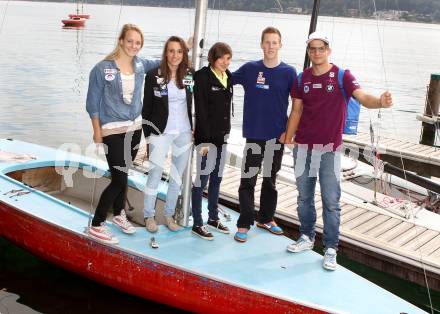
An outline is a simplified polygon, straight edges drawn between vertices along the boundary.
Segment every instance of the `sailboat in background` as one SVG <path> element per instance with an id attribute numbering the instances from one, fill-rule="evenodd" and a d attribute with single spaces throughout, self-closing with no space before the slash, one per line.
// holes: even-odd
<path id="1" fill-rule="evenodd" d="M 90 14 L 84 13 L 84 2 L 85 1 L 81 0 L 81 14 L 79 11 L 79 1 L 77 1 L 77 5 L 76 14 L 70 14 L 68 15 L 70 19 L 78 17 L 81 18 L 88 19 L 90 18 Z"/>
<path id="2" fill-rule="evenodd" d="M 85 24 L 86 20 L 90 18 L 90 14 L 84 13 L 84 1 L 81 0 L 81 12 L 80 14 L 79 4 L 80 0 L 76 0 L 76 14 L 69 14 L 69 19 L 65 19 L 61 21 L 64 25 L 64 27 L 81 27 L 85 26 Z"/>

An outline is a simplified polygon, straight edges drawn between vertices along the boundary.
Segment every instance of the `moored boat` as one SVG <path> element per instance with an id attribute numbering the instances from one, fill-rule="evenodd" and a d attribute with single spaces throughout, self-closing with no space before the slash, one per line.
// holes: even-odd
<path id="1" fill-rule="evenodd" d="M 83 27 L 85 24 L 86 19 L 85 18 L 77 17 L 73 17 L 71 18 L 62 20 L 62 24 L 63 23 L 65 27 Z"/>
<path id="2" fill-rule="evenodd" d="M 90 18 L 90 14 L 84 13 L 84 1 L 81 0 L 81 11 L 79 8 L 79 0 L 77 0 L 76 3 L 76 13 L 74 14 L 68 14 L 69 19 L 62 20 L 62 24 L 63 23 L 65 27 L 83 27 L 85 24 L 86 20 Z"/>
<path id="3" fill-rule="evenodd" d="M 90 18 L 90 14 L 70 14 L 68 15 L 70 19 L 75 18 L 81 18 L 88 19 Z"/>
<path id="4" fill-rule="evenodd" d="M 162 226 L 154 237 L 161 247 L 155 250 L 149 246 L 151 235 L 138 223 L 135 235 L 126 235 L 116 231 L 116 227 L 108 223 L 112 230 L 120 238 L 120 245 L 108 245 L 91 238 L 84 232 L 100 194 L 108 181 L 107 165 L 101 161 L 38 145 L 12 140 L 0 140 L 0 150 L 8 153 L 9 158 L 0 161 L 0 234 L 14 243 L 55 264 L 112 287 L 152 300 L 195 312 L 225 313 L 238 312 L 261 313 L 383 313 L 423 313 L 423 311 L 377 286 L 341 267 L 334 273 L 321 268 L 322 256 L 312 251 L 291 255 L 285 249 L 290 240 L 285 237 L 273 235 L 263 230 L 252 230 L 248 243 L 243 245 L 234 241 L 231 235 L 215 233 L 215 241 L 205 241 L 192 234 L 187 227 L 175 234 Z M 143 192 L 146 176 L 140 173 L 130 173 L 128 198 L 133 209 L 128 211 L 132 221 L 140 222 L 142 215 Z M 167 186 L 165 180 L 160 187 L 157 212 L 160 216 Z M 225 208 L 233 220 L 223 222 L 233 229 L 237 217 L 237 213 Z M 105 175 L 96 179 L 96 173 Z"/>

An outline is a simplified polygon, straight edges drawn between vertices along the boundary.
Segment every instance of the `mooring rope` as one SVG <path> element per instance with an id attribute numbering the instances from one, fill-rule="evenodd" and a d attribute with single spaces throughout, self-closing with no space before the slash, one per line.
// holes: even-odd
<path id="1" fill-rule="evenodd" d="M 89 208 L 88 227 L 89 229 L 91 226 L 92 214 L 92 210 L 94 213 L 94 204 L 93 206 L 96 187 L 97 176 L 96 172 L 97 168 L 98 154 L 99 150 L 98 145 L 102 145 L 93 142 L 92 144 L 96 146 L 94 152 L 96 157 L 95 158 L 95 166 L 92 170 L 93 176 L 94 176 L 93 181 L 92 191 L 90 204 Z M 122 12 L 123 4 L 123 0 L 121 0 L 119 11 L 118 18 L 115 31 L 115 37 L 117 42 L 117 37 L 119 33 L 119 28 L 120 20 Z"/>
<path id="2" fill-rule="evenodd" d="M 118 18 L 116 26 L 115 33 L 116 37 L 115 35 L 116 40 L 118 39 L 117 37 L 119 33 L 119 28 L 121 15 L 122 13 L 123 4 L 123 0 L 121 0 L 119 11 Z"/>
<path id="3" fill-rule="evenodd" d="M 419 257 L 423 272 L 428 296 L 431 310 L 432 314 L 434 313 L 433 307 L 427 274 L 422 252 L 419 237 L 421 233 L 418 225 L 414 221 L 416 217 L 412 216 L 412 221 L 416 235 L 415 239 L 417 242 L 417 250 L 419 254 Z M 380 29 L 379 24 L 379 16 L 377 13 L 376 1 L 372 0 L 374 7 L 374 11 L 376 18 L 376 23 L 379 40 L 382 65 L 386 90 L 388 87 L 387 73 L 386 71 L 384 53 L 383 43 L 381 39 Z M 397 136 L 396 123 L 394 117 L 394 113 L 391 107 L 391 114 L 393 129 L 395 136 Z M 401 150 L 399 153 L 400 159 L 405 180 L 407 180 L 405 167 L 403 158 Z M 407 195 L 411 205 L 412 201 L 409 189 L 407 186 Z M 379 109 L 378 116 L 379 122 L 381 118 L 381 109 Z M 382 33 L 385 34 L 385 24 L 383 24 L 383 28 Z M 377 142 L 379 144 L 379 134 Z"/>
<path id="4" fill-rule="evenodd" d="M 95 158 L 95 165 L 94 169 L 92 166 L 92 172 L 94 177 L 93 180 L 93 184 L 92 188 L 91 199 L 90 203 L 89 210 L 88 224 L 87 225 L 89 229 L 91 227 L 92 215 L 92 210 L 94 213 L 94 199 L 96 188 L 97 175 L 96 173 L 97 169 L 98 153 L 98 145 L 100 144 L 93 143 L 91 143 L 95 145 L 95 149 L 94 152 L 96 157 Z"/>
<path id="5" fill-rule="evenodd" d="M 0 34 L 2 34 L 4 24 L 6 17 L 6 15 L 8 7 L 10 1 L 8 0 L 6 3 L 4 13 L 3 11 L 2 21 L 0 25 Z"/>

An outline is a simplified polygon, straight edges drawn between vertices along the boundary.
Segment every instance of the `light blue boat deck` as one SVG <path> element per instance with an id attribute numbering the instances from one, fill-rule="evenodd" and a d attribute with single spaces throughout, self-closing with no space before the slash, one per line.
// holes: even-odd
<path id="1" fill-rule="evenodd" d="M 238 214 L 229 209 L 232 218 L 231 222 L 225 222 L 232 231 L 229 235 L 213 232 L 215 238 L 212 242 L 204 240 L 192 234 L 190 227 L 174 233 L 162 226 L 154 236 L 160 246 L 159 250 L 150 248 L 149 242 L 152 235 L 140 226 L 134 235 L 127 235 L 120 232 L 109 223 L 110 228 L 118 237 L 120 241 L 118 247 L 122 250 L 205 277 L 279 298 L 310 306 L 333 313 L 376 313 L 425 313 L 420 309 L 340 266 L 333 273 L 322 268 L 322 256 L 312 251 L 293 254 L 286 251 L 286 246 L 292 241 L 285 237 L 273 235 L 268 232 L 255 227 L 249 232 L 248 242 L 243 244 L 232 240 Z M 21 169 L 55 165 L 57 150 L 32 144 L 16 141 L 0 140 L 0 150 L 33 155 L 38 159 L 23 163 L 0 162 L 0 200 L 25 212 L 82 235 L 89 219 L 89 213 L 25 186 L 4 175 L 9 172 Z M 69 159 L 84 165 L 93 164 L 94 161 L 85 157 L 70 155 Z M 22 188 L 32 193 L 10 198 L 10 194 L 4 195 L 8 191 Z M 145 183 L 145 175 L 136 175 L 130 179 L 132 184 L 141 185 Z M 95 165 L 102 170 L 106 170 L 106 163 L 100 161 Z M 166 184 L 161 184 L 161 194 L 166 191 Z M 208 214 L 205 201 L 203 213 Z M 67 155 L 58 151 L 58 157 Z M 58 165 L 65 164 L 61 160 Z"/>

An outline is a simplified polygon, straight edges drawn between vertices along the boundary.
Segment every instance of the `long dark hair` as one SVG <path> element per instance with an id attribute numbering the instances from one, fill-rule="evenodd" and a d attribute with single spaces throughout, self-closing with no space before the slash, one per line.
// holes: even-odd
<path id="1" fill-rule="evenodd" d="M 176 84 L 179 89 L 183 89 L 184 87 L 183 80 L 188 71 L 189 62 L 188 53 L 188 49 L 183 39 L 177 36 L 171 36 L 166 42 L 163 50 L 162 57 L 160 65 L 160 71 L 166 83 L 170 82 L 171 76 L 171 71 L 168 66 L 166 56 L 169 42 L 177 42 L 180 44 L 183 54 L 182 62 L 180 63 L 176 72 Z"/>

